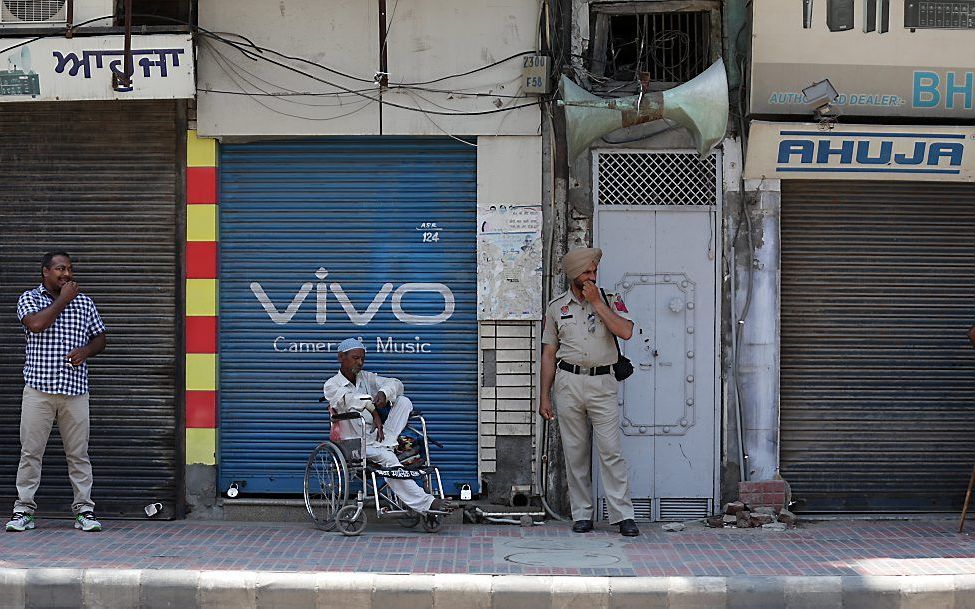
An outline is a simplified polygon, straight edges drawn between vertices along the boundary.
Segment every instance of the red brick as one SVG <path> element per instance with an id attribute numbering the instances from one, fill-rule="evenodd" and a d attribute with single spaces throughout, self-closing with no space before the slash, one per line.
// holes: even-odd
<path id="1" fill-rule="evenodd" d="M 763 484 L 760 482 L 739 482 L 739 494 L 761 492 L 762 490 L 761 485 Z"/>

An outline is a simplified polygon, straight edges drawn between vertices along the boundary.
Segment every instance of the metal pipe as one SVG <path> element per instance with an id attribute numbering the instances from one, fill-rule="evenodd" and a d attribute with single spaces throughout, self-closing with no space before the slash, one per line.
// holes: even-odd
<path id="1" fill-rule="evenodd" d="M 65 37 L 69 39 L 73 37 L 74 4 L 74 0 L 68 0 L 66 9 L 67 13 L 66 30 Z"/>
<path id="2" fill-rule="evenodd" d="M 549 423 L 547 419 L 542 419 L 542 441 L 543 443 L 540 452 L 541 467 L 539 469 L 541 481 L 540 492 L 540 500 L 543 508 L 550 517 L 558 521 L 567 522 L 570 520 L 555 512 L 548 504 L 546 497 L 548 490 L 548 460 L 547 456 L 548 446 L 548 431 Z"/>
<path id="3" fill-rule="evenodd" d="M 531 516 L 543 517 L 547 514 L 543 511 L 536 511 L 530 512 L 526 511 L 520 512 L 486 512 L 478 507 L 474 507 L 473 509 L 476 514 L 482 517 L 488 518 L 488 517 Z"/>
<path id="4" fill-rule="evenodd" d="M 518 520 L 503 518 L 499 518 L 487 517 L 484 519 L 492 523 L 505 524 L 510 524 L 521 525 L 521 522 Z M 533 522 L 533 526 L 544 524 L 544 520 L 540 522 Z"/>

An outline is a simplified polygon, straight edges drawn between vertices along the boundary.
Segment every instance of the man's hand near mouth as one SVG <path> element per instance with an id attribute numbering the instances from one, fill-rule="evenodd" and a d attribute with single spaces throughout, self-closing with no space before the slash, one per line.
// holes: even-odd
<path id="1" fill-rule="evenodd" d="M 72 301 L 80 292 L 78 285 L 75 281 L 69 281 L 62 285 L 58 298 L 58 299 L 65 303 Z"/>

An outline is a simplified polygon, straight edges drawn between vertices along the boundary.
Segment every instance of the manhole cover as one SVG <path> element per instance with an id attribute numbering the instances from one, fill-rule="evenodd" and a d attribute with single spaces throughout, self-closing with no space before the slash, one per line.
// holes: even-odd
<path id="1" fill-rule="evenodd" d="M 627 568 L 631 566 L 624 552 L 625 545 L 603 539 L 596 540 L 557 538 L 524 538 L 520 539 L 498 538 L 494 540 L 494 549 L 495 563 L 510 563 L 527 566 L 557 568 Z"/>
<path id="2" fill-rule="evenodd" d="M 499 542 L 507 547 L 527 550 L 572 551 L 602 550 L 615 547 L 614 543 L 606 540 L 590 541 L 579 539 L 537 538 L 539 539 L 509 539 Z"/>
<path id="3" fill-rule="evenodd" d="M 504 561 L 527 566 L 562 568 L 590 568 L 613 567 L 619 566 L 623 561 L 622 557 L 608 554 L 568 551 L 531 551 L 511 554 L 504 557 Z"/>

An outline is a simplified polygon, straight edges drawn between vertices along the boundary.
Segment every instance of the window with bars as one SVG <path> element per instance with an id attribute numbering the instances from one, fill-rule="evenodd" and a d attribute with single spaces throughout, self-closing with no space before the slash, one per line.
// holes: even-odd
<path id="1" fill-rule="evenodd" d="M 597 156 L 597 200 L 599 205 L 674 205 L 689 206 L 716 205 L 719 175 L 717 154 L 712 154 L 703 158 L 692 152 L 600 152 Z"/>
<path id="2" fill-rule="evenodd" d="M 717 50 L 720 45 L 720 14 L 716 7 L 708 8 L 712 3 L 688 0 L 687 2 L 667 2 L 592 3 L 590 11 L 592 43 L 590 49 L 589 72 L 594 88 L 629 93 L 636 92 L 641 81 L 646 83 L 646 90 L 664 90 L 688 81 L 703 72 L 717 57 Z"/>

